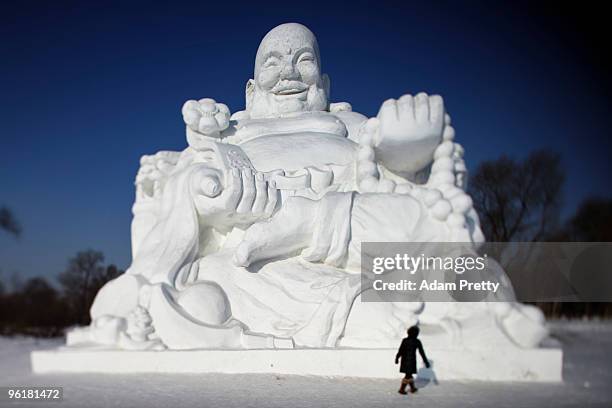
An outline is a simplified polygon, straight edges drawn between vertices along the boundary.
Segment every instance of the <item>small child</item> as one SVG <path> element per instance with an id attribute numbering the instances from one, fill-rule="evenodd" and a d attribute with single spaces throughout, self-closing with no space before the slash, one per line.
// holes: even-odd
<path id="1" fill-rule="evenodd" d="M 419 328 L 416 326 L 412 326 L 407 331 L 408 337 L 403 339 L 396 356 L 395 360 L 395 364 L 399 364 L 399 359 L 401 358 L 400 372 L 404 373 L 405 376 L 402 380 L 400 388 L 398 391 L 401 394 L 407 394 L 406 389 L 406 385 L 410 385 L 410 392 L 415 393 L 418 389 L 415 387 L 413 375 L 417 372 L 416 355 L 417 348 L 427 368 L 429 368 L 430 364 L 425 354 L 421 341 L 417 338 L 419 333 Z"/>

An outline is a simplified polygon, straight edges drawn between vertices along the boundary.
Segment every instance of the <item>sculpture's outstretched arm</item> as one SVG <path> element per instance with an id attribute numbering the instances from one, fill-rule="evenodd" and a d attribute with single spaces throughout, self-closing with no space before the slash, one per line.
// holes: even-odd
<path id="1" fill-rule="evenodd" d="M 346 266 L 346 270 L 359 270 L 361 242 L 439 242 L 444 239 L 459 242 L 472 242 L 474 234 L 466 223 L 461 200 L 449 202 L 443 198 L 442 193 L 423 189 L 418 196 L 403 194 L 340 192 L 328 193 L 319 201 L 297 196 L 287 197 L 278 211 L 268 220 L 256 223 L 246 230 L 242 242 L 236 247 L 234 264 L 245 267 L 255 262 L 300 253 L 302 259 L 312 262 L 319 262 L 338 267 Z"/>

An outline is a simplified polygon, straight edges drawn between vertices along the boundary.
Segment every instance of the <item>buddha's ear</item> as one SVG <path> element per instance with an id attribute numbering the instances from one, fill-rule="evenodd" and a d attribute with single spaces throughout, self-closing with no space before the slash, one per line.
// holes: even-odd
<path id="1" fill-rule="evenodd" d="M 322 87 L 329 102 L 330 94 L 330 79 L 328 75 L 327 74 L 323 74 L 322 77 Z"/>
<path id="2" fill-rule="evenodd" d="M 253 96 L 255 88 L 255 83 L 253 79 L 249 79 L 246 84 L 245 93 L 245 101 L 246 105 L 245 109 L 248 111 L 249 110 L 252 103 Z"/>

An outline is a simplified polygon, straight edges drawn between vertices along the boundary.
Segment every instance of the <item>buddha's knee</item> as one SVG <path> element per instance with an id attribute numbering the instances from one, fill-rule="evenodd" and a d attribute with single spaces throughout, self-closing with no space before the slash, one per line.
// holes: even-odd
<path id="1" fill-rule="evenodd" d="M 238 321 L 231 318 L 231 310 L 228 299 L 220 286 L 212 282 L 198 282 L 181 291 L 177 291 L 166 284 L 151 285 L 148 309 L 156 332 L 160 339 L 167 348 L 174 349 L 221 348 L 243 348 L 241 337 L 245 327 Z"/>
<path id="2" fill-rule="evenodd" d="M 174 300 L 179 305 L 183 312 L 199 322 L 211 325 L 221 325 L 225 323 L 230 319 L 232 314 L 229 300 L 223 290 L 218 284 L 208 281 L 202 281 L 189 286 L 175 295 Z"/>

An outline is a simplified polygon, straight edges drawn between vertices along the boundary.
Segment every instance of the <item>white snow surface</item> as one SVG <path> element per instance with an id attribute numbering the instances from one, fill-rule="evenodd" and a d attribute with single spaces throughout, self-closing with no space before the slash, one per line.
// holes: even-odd
<path id="1" fill-rule="evenodd" d="M 33 350 L 53 348 L 63 344 L 63 339 L 43 340 L 20 337 L 14 338 L 0 337 L 0 386 L 64 386 L 64 401 L 46 403 L 0 402 L 0 406 L 17 407 L 29 406 L 74 407 L 241 407 L 352 407 L 471 407 L 612 407 L 612 321 L 553 321 L 551 325 L 553 336 L 561 343 L 564 353 L 563 372 L 564 384 L 492 383 L 469 381 L 444 381 L 437 384 L 416 381 L 420 389 L 417 394 L 404 396 L 397 393 L 400 380 L 399 372 L 397 381 L 343 377 L 337 378 L 257 374 L 245 375 L 211 374 L 198 375 L 186 374 L 141 374 L 119 375 L 88 374 L 32 375 L 29 363 L 29 352 Z"/>

